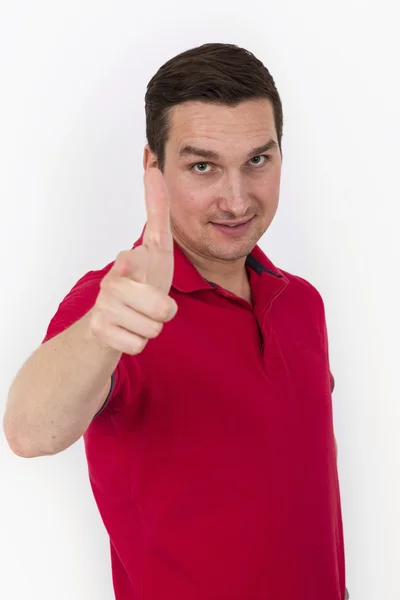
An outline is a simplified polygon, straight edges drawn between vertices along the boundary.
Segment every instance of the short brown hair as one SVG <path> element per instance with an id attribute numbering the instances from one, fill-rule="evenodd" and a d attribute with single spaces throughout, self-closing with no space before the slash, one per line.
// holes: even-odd
<path id="1" fill-rule="evenodd" d="M 272 103 L 279 148 L 281 148 L 283 121 L 282 103 L 273 78 L 264 64 L 249 51 L 232 44 L 209 43 L 186 51 L 167 61 L 149 81 L 145 97 L 146 131 L 147 141 L 151 150 L 157 157 L 159 169 L 163 170 L 165 163 L 165 145 L 168 138 L 168 129 L 170 108 L 186 101 L 200 101 L 234 106 L 245 100 L 267 98 Z"/>

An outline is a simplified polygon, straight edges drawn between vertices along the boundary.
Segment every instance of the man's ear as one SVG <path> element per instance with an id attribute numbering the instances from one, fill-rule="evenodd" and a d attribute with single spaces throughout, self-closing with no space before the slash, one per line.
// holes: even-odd
<path id="1" fill-rule="evenodd" d="M 147 143 L 144 149 L 143 160 L 143 167 L 145 171 L 149 168 L 154 167 L 158 167 L 158 162 L 157 157 L 151 150 L 148 143 Z"/>

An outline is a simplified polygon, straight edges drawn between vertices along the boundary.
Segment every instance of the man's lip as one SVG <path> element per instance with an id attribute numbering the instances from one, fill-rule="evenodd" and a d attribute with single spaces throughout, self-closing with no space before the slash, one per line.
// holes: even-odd
<path id="1" fill-rule="evenodd" d="M 253 216 L 252 218 L 245 220 L 232 222 L 232 221 L 217 222 L 211 221 L 212 224 L 219 225 L 227 226 L 240 225 L 245 224 L 252 220 Z"/>

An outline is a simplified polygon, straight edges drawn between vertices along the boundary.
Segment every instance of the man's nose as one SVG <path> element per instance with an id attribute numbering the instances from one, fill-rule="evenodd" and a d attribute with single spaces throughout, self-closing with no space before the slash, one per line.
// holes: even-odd
<path id="1" fill-rule="evenodd" d="M 221 191 L 221 197 L 220 208 L 225 211 L 231 213 L 237 217 L 243 217 L 246 213 L 251 203 L 246 187 L 245 183 L 240 175 L 234 174 L 227 175 L 224 178 L 223 185 Z"/>

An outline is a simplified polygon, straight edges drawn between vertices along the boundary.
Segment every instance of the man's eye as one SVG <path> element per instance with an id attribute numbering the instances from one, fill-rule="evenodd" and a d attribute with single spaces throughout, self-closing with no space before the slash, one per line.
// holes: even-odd
<path id="1" fill-rule="evenodd" d="M 267 155 L 259 155 L 250 159 L 250 163 L 251 161 L 253 165 L 257 166 L 265 164 L 269 159 L 269 156 Z"/>
<path id="2" fill-rule="evenodd" d="M 190 167 L 191 169 L 197 171 L 198 173 L 202 173 L 209 172 L 205 169 L 210 166 L 209 163 L 201 162 L 195 164 Z"/>

